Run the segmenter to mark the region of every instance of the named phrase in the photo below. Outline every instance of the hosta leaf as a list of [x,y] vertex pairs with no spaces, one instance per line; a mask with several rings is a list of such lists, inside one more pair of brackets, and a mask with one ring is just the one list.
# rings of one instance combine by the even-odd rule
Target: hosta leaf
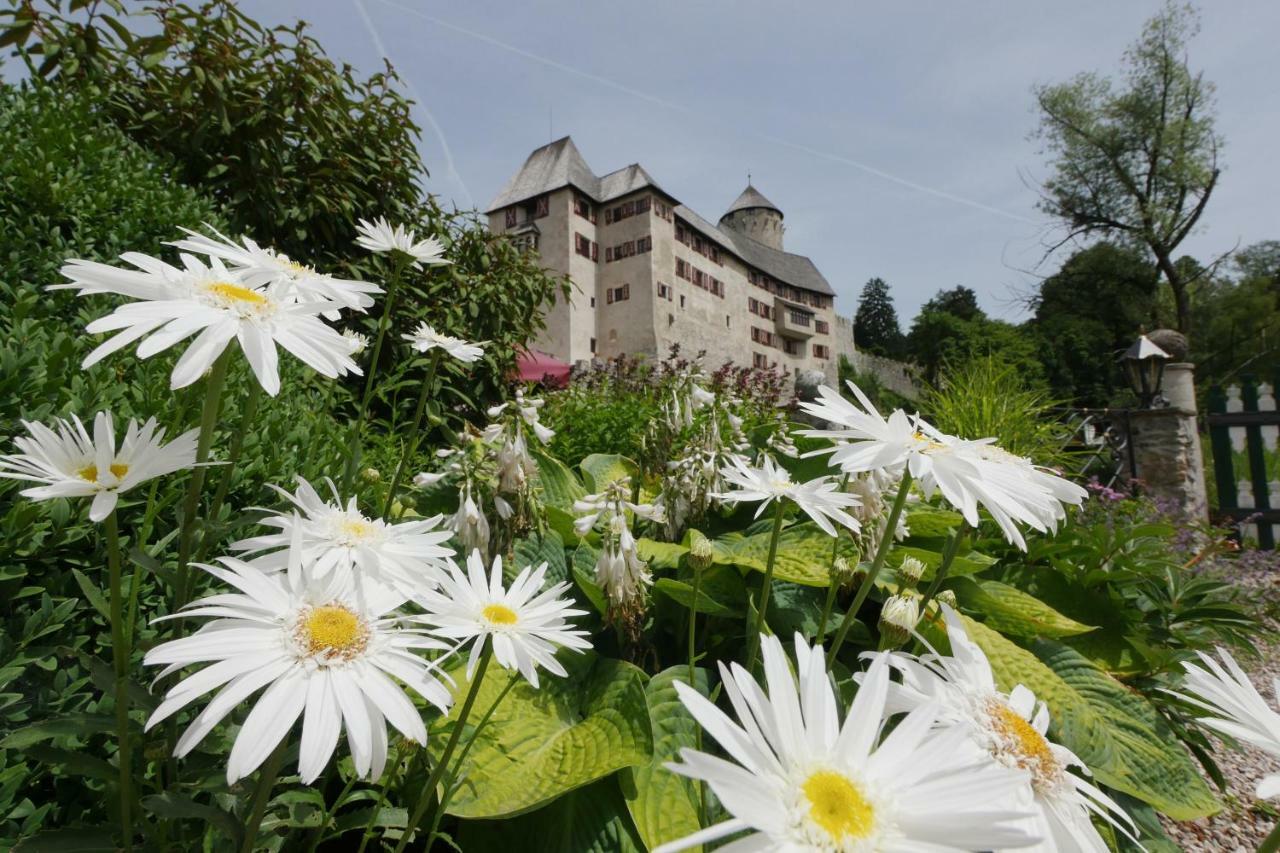
[[[774,634],[789,642],[797,631],[807,638],[815,638],[819,631],[827,590],[803,586],[783,581],[773,583],[766,621]],[[828,635],[833,634],[838,628],[844,614],[834,607],[827,626]]]
[[677,543],[662,542],[644,537],[636,539],[639,553],[642,559],[648,562],[654,570],[669,569],[677,567],[682,556],[690,550],[687,546]]
[[557,532],[549,529],[542,535],[537,534],[517,540],[513,545],[515,559],[504,563],[504,577],[509,584],[526,566],[538,566],[545,562],[548,566],[545,583],[548,585],[567,580],[569,575],[563,541]]
[[[700,827],[698,786],[692,780],[671,772],[664,765],[679,758],[679,750],[698,746],[698,725],[678,698],[674,685],[677,680],[689,683],[688,666],[674,666],[652,677],[645,691],[654,739],[652,759],[646,764],[623,772],[619,779],[629,810],[641,837],[650,849],[697,831]],[[705,696],[708,692],[707,670],[695,668],[695,687]]]
[[911,538],[943,538],[954,528],[958,527],[963,520],[962,516],[956,512],[924,505],[917,509],[908,509],[906,521]]
[[637,834],[615,780],[609,778],[566,794],[540,809],[513,819],[464,821],[458,838],[459,847],[469,853],[565,853],[644,853],[646,847]]
[[[731,616],[744,614],[746,592],[742,577],[733,567],[713,565],[704,570],[697,591],[697,612],[718,616]],[[660,592],[687,608],[693,607],[694,597],[693,581],[691,577],[685,581],[672,578],[659,578],[654,585],[655,591]]]
[[537,484],[542,488],[542,499],[546,504],[566,510],[571,510],[573,502],[586,495],[586,491],[571,470],[556,458],[538,451],[532,451],[531,455],[538,466]]
[[1036,654],[1019,647],[995,631],[966,617],[970,637],[986,652],[1000,689],[1007,691],[1021,682],[1047,703],[1051,713],[1051,735],[1081,758],[1101,783],[1134,796],[1176,820],[1192,820],[1218,811],[1220,806],[1192,761],[1153,706],[1067,646],[1042,639],[1034,644]]
[[1112,738],[1112,761],[1095,770],[1095,775],[1107,785],[1144,801],[1175,820],[1192,820],[1217,812],[1221,806],[1200,773],[1196,764],[1179,743],[1173,730],[1150,702],[1112,677],[1074,650],[1060,643],[1040,639],[1033,644],[1034,652],[1097,711]]
[[583,473],[585,483],[589,491],[593,493],[601,492],[609,484],[624,477],[632,478],[632,485],[636,484],[639,473],[639,466],[629,458],[616,454],[591,454],[581,461],[579,467]]
[[[940,552],[912,546],[898,546],[893,548],[887,560],[889,566],[896,567],[908,556],[914,557],[922,562],[926,568],[924,579],[931,579],[936,568],[941,564],[942,556]],[[959,575],[971,575],[981,572],[995,564],[999,560],[976,551],[971,551],[966,554],[955,556],[948,573],[949,578]]]
[[[563,652],[559,659],[569,673],[563,678],[544,672],[539,689],[521,681],[508,693],[480,733],[462,768],[458,789],[450,803],[449,812],[464,818],[494,818],[521,814],[624,767],[647,763],[652,749],[652,737],[644,692],[644,674],[631,664],[586,653]],[[480,715],[489,708],[507,683],[509,675],[495,665],[481,684],[475,707]],[[463,669],[454,672],[459,698],[469,689]],[[436,744],[444,743],[439,733],[433,738]]]
[[[832,538],[810,521],[784,528],[780,536],[774,571],[774,578],[808,586],[828,586],[833,544]],[[729,533],[712,540],[716,563],[737,565],[760,572],[766,571],[771,531],[748,536],[737,533]],[[857,560],[857,550],[846,535],[840,538],[840,554],[851,560]]]
[[1057,638],[1072,636],[1095,630],[1095,626],[1085,625],[1064,615],[1040,600],[1012,586],[997,581],[965,579],[953,586],[959,601],[967,610],[977,611],[982,615],[984,624],[1006,635],[1028,638],[1046,637]]

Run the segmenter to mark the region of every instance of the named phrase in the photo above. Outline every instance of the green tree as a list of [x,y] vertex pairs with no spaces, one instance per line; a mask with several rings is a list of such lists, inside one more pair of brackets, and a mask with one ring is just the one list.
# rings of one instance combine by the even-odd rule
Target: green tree
[[869,280],[862,289],[854,321],[854,337],[857,348],[875,355],[890,357],[899,357],[902,351],[903,337],[889,287],[883,279],[876,277]]
[[906,354],[920,368],[921,376],[928,385],[938,386],[949,372],[962,369],[970,362],[979,357],[995,357],[1008,364],[1031,385],[1043,384],[1044,376],[1034,337],[1023,328],[1004,321],[990,319],[977,305],[976,297],[971,289],[960,286],[947,290],[942,290],[927,302],[915,319],[906,338]]
[[1219,178],[1218,151],[1223,141],[1214,128],[1214,87],[1186,61],[1187,44],[1199,27],[1193,8],[1171,3],[1147,23],[1141,36],[1124,54],[1124,74],[1118,82],[1094,73],[1083,73],[1065,83],[1035,88],[1041,123],[1034,135],[1042,141],[1053,173],[1044,183],[1040,207],[1068,229],[1058,247],[1081,237],[1100,236],[1141,246],[1149,251],[1169,287],[1174,302],[1177,328],[1185,333],[1191,329],[1191,283],[1175,265],[1176,250],[1198,224]]
[[1232,261],[1232,274],[1207,277],[1194,294],[1194,316],[1191,359],[1197,364],[1197,379],[1204,385],[1228,381],[1242,373],[1251,373],[1271,380],[1280,368],[1280,241],[1264,241],[1240,250]]
[[975,291],[962,285],[958,285],[950,289],[941,290],[922,307],[922,313],[935,312],[944,312],[965,321],[985,318],[985,313],[980,308]]
[[1036,337],[1046,377],[1055,395],[1081,406],[1101,406],[1110,403],[1117,390],[1126,387],[1117,355],[1132,342],[1142,327],[1152,328],[1158,272],[1137,250],[1104,241],[1074,253],[1059,271],[1042,282],[1034,302],[1035,313],[1030,326]]

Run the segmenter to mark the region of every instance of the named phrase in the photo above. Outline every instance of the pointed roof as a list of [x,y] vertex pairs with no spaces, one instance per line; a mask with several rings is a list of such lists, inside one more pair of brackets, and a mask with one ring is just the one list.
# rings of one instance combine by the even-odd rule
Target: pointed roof
[[782,211],[759,192],[752,184],[748,183],[746,188],[730,206],[725,212],[724,217],[738,211],[757,208],[771,209],[782,216]]
[[581,191],[597,202],[606,202],[647,186],[661,189],[651,176],[637,163],[597,178],[570,137],[566,136],[533,151],[517,174],[513,177],[488,207],[486,212],[491,212],[570,185]]

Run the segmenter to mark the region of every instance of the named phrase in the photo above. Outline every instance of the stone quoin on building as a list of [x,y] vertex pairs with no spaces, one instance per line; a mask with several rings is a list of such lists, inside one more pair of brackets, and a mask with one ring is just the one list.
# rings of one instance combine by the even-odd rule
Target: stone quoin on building
[[532,346],[568,363],[640,354],[661,358],[676,343],[686,355],[705,350],[704,365],[713,368],[726,361],[796,372],[817,370],[835,382],[840,355],[853,356],[851,321],[834,313],[834,291],[809,258],[783,250],[784,213],[749,183],[715,226],[678,201],[637,164],[596,177],[569,136],[535,150],[487,209],[491,231],[508,237],[525,249],[536,250],[544,268],[568,276],[574,285],[568,300],[559,294],[546,310],[546,327]]

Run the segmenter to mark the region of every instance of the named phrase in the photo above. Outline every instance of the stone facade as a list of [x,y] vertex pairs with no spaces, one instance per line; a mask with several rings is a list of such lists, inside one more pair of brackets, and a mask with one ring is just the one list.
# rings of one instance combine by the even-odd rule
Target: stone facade
[[1209,516],[1202,447],[1198,428],[1192,365],[1188,363],[1170,363],[1165,366],[1164,392],[1169,402],[1167,407],[1131,412],[1130,433],[1137,479],[1141,481],[1145,492],[1151,496],[1179,507],[1185,518],[1191,521],[1205,521]]
[[841,354],[854,354],[851,321],[834,313],[834,292],[809,259],[783,251],[783,213],[749,185],[715,226],[685,207],[636,164],[600,177],[590,170],[569,138],[535,150],[488,210],[490,229],[538,252],[543,267],[571,278],[574,288],[569,300],[558,298],[546,307],[546,329],[533,346],[570,364],[635,353],[660,358],[676,343],[686,355],[705,350],[704,364],[712,369],[727,361],[797,372],[816,369],[834,383]]

